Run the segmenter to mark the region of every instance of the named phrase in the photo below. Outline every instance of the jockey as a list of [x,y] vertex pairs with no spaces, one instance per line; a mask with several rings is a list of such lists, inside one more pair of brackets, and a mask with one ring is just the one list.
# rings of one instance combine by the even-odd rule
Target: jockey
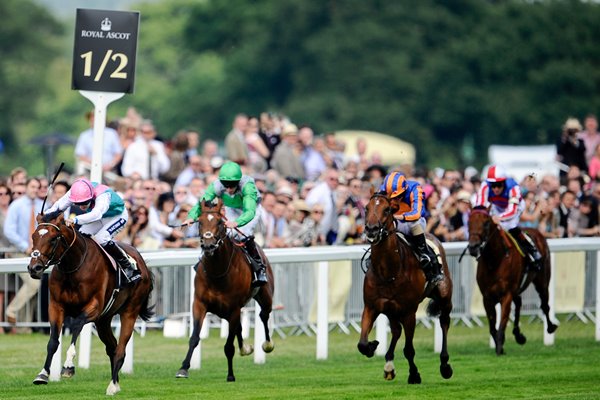
[[113,190],[107,186],[82,178],[75,181],[68,192],[57,201],[45,214],[60,212],[75,204],[85,212],[80,215],[67,217],[65,221],[68,226],[75,225],[80,225],[80,232],[93,235],[96,241],[112,256],[124,273],[129,283],[133,283],[142,277],[134,264],[130,263],[128,256],[112,239],[126,224],[129,217],[127,209],[121,197]]
[[529,263],[534,270],[541,270],[541,255],[533,242],[527,237],[523,233],[518,225],[521,215],[525,208],[525,202],[522,197],[520,187],[514,179],[508,177],[502,166],[493,165],[488,168],[486,181],[481,186],[477,194],[476,206],[487,206],[491,203],[491,208],[490,213],[494,221],[511,234],[525,251],[528,255]]
[[425,231],[426,222],[424,217],[425,211],[423,190],[419,182],[407,180],[403,174],[398,172],[391,172],[384,179],[379,189],[380,192],[384,192],[393,200],[399,202],[399,209],[394,215],[397,231],[412,237],[411,241],[414,245],[422,268],[428,281],[432,284],[436,284],[444,278],[437,258],[426,244]]
[[183,224],[188,224],[196,220],[201,215],[201,201],[212,201],[217,197],[221,198],[225,207],[226,227],[229,228],[228,235],[244,244],[245,249],[253,260],[254,278],[252,285],[255,287],[264,285],[267,281],[264,264],[254,241],[254,230],[261,218],[260,214],[262,209],[260,205],[261,196],[252,177],[243,174],[240,166],[234,162],[228,162],[223,164],[219,172],[219,178],[210,184],[202,198],[188,213],[188,219]]

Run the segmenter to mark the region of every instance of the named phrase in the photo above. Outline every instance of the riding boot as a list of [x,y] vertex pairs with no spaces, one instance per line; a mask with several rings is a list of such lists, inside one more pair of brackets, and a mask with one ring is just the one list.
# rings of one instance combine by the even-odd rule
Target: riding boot
[[114,259],[123,272],[129,284],[135,282],[141,278],[140,271],[130,262],[128,257],[124,250],[119,247],[114,241],[108,241],[103,247]]
[[435,254],[432,253],[426,243],[425,234],[419,234],[412,237],[417,253],[421,267],[425,274],[426,278],[430,284],[436,284],[444,279],[439,263],[437,262]]
[[518,227],[509,230],[509,232],[518,242],[522,248],[526,253],[526,257],[528,261],[528,267],[535,271],[541,271],[541,261],[542,257],[540,253],[535,245],[529,238],[525,236],[521,229]]
[[265,266],[260,255],[253,236],[249,236],[244,241],[244,247],[254,262],[252,264],[254,272],[253,276],[252,287],[258,287],[264,285],[267,281],[266,271]]

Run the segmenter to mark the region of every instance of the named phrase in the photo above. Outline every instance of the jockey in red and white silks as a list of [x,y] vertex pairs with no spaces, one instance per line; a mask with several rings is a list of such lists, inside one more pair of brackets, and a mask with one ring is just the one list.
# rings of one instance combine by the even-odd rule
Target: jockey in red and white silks
[[491,208],[490,213],[495,221],[500,224],[503,229],[508,231],[518,226],[521,215],[525,208],[525,204],[519,184],[513,179],[508,177],[502,167],[498,166],[490,166],[487,175],[487,179],[483,183],[478,191],[475,206],[487,206],[491,203]]

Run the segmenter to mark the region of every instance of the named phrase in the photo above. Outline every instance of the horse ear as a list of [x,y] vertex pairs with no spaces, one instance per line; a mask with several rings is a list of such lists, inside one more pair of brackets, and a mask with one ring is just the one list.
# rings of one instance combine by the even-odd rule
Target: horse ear
[[400,208],[400,201],[396,199],[398,198],[394,198],[390,200],[390,205],[392,212],[392,214],[396,214],[397,210],[398,212]]
[[371,185],[370,188],[370,196],[372,197],[375,192],[375,189],[373,185]]
[[38,224],[42,223],[43,222],[44,214],[40,213],[38,213],[36,217],[36,220]]

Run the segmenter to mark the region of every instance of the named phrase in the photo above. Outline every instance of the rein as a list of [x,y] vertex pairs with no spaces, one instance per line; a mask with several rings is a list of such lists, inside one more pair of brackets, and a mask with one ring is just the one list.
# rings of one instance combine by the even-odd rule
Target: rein
[[378,224],[379,226],[377,234],[377,240],[371,243],[371,245],[375,245],[380,243],[384,240],[389,236],[395,232],[395,226],[390,229],[386,229],[386,222],[388,218],[393,217],[391,214],[391,206],[390,201],[386,195],[381,193],[376,193],[372,195],[371,200],[373,199],[380,198],[384,199],[388,203],[388,207],[386,209],[385,214],[383,222],[378,215]]
[[[480,244],[480,248],[482,252],[483,251],[496,232],[500,232],[502,228],[492,220],[492,222],[496,229],[492,229],[492,231],[490,232],[486,231],[487,234],[485,239],[484,239],[481,234],[480,236],[482,240]],[[472,214],[483,214],[491,218],[490,213],[486,210],[482,210],[477,209],[472,211]]]
[[[212,274],[209,274],[203,262],[203,269],[206,275],[214,279],[219,279],[224,277],[228,274],[231,267],[232,261],[233,259],[234,251],[231,251],[230,257],[226,267],[225,271],[220,274],[216,275]],[[227,237],[226,233],[224,236],[218,237],[215,245],[215,249],[218,249]],[[203,238],[207,239],[211,239],[216,236],[211,232],[205,232],[201,237],[201,241]],[[211,214],[220,214],[220,211],[206,211],[205,209],[204,213]],[[221,216],[222,220],[227,220],[226,216]],[[241,233],[237,228],[234,229]],[[232,240],[232,245],[236,246],[235,245]]]
[[[51,255],[48,260],[44,265],[45,269],[51,266],[56,265],[61,272],[66,273],[71,273],[75,272],[80,269],[87,253],[87,243],[88,242],[84,241],[85,245],[85,249],[84,254],[81,259],[77,267],[72,270],[66,271],[59,268],[60,264],[65,256],[73,246],[77,238],[77,233],[74,227],[70,226],[73,232],[73,241],[69,244],[64,236],[61,232],[60,227],[54,224],[50,223],[40,223],[37,227],[44,226],[50,226],[54,228],[58,231],[59,235],[59,239],[66,245],[66,249],[56,261],[54,261],[55,255],[58,245],[59,241],[56,241],[53,246],[51,251]],[[31,254],[31,258],[38,258],[41,254],[38,250],[34,250]]]

